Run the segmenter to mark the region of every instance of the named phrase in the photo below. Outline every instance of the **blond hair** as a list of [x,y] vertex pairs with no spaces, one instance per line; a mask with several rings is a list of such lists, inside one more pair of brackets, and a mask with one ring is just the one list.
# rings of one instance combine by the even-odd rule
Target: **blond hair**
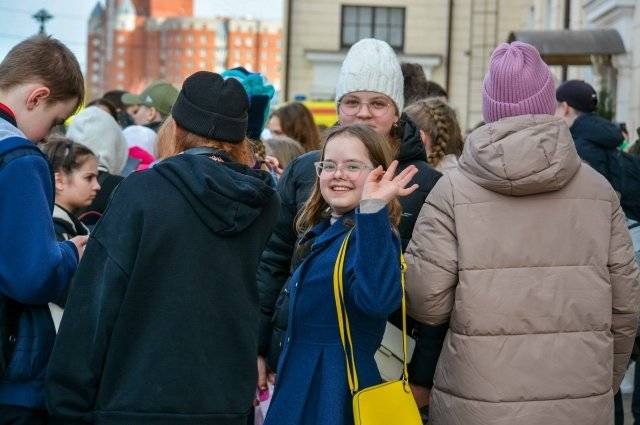
[[427,153],[427,161],[432,167],[437,167],[444,157],[449,154],[453,154],[459,157],[463,149],[463,140],[460,128],[456,118],[455,111],[450,107],[441,98],[430,98],[428,99],[418,100],[406,108],[405,112],[414,123],[430,137],[430,152]]
[[301,144],[289,137],[283,136],[268,139],[263,142],[266,149],[266,154],[277,158],[281,168],[285,168],[288,164],[290,162],[297,157],[305,153],[305,150]]

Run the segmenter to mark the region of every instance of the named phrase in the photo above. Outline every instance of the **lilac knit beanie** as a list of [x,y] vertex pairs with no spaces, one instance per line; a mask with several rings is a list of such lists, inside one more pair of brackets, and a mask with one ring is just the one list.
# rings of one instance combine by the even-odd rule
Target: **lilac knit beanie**
[[544,114],[553,115],[556,107],[555,84],[548,66],[543,62],[536,48],[528,44],[516,41],[510,44],[502,43],[495,49],[490,59],[489,70],[484,80],[483,89],[483,117],[486,122],[493,122],[506,117],[531,114]]

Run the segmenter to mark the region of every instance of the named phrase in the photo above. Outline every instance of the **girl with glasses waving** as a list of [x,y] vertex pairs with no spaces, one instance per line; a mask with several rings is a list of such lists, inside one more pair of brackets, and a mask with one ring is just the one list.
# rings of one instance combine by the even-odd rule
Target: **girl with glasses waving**
[[392,161],[392,151],[379,134],[363,124],[336,127],[328,134],[319,161],[315,163],[317,175],[312,192],[296,221],[296,228],[303,236],[301,243],[309,245],[309,252],[304,261],[293,273],[286,286],[290,295],[288,332],[279,364],[276,390],[264,425],[293,424],[353,424],[353,416],[342,347],[333,299],[333,267],[341,245],[348,232],[353,228],[344,265],[345,301],[356,351],[355,355],[360,384],[363,388],[382,383],[373,357],[382,339],[387,316],[399,307],[401,297],[400,274],[400,243],[396,229],[400,219],[400,204],[396,198],[411,195],[419,186],[410,182],[418,170],[411,165],[396,175],[398,161]]
[[[389,151],[390,156],[398,161],[399,172],[413,165],[418,170],[411,183],[417,183],[420,188],[400,200],[402,214],[398,227],[402,249],[406,247],[410,239],[415,221],[427,195],[441,175],[428,165],[426,154],[418,129],[402,112],[405,105],[403,94],[403,75],[396,54],[390,46],[383,41],[372,39],[362,39],[351,47],[343,63],[336,86],[336,107],[340,126],[355,124],[361,124],[379,134],[375,141]],[[294,219],[309,197],[316,179],[314,163],[322,160],[319,150],[297,157],[285,170],[277,187],[281,198],[281,210],[276,227],[263,254],[257,275],[261,313],[261,333],[258,362],[259,374],[258,388],[265,389],[267,385],[267,370],[275,371],[287,328],[286,297],[283,288],[290,273],[305,255],[305,250],[295,242],[301,235],[295,231]],[[431,378],[421,373],[409,373],[419,385],[426,386]],[[420,371],[434,370],[437,354],[430,359],[433,364],[414,368]],[[429,397],[424,396],[421,405]]]

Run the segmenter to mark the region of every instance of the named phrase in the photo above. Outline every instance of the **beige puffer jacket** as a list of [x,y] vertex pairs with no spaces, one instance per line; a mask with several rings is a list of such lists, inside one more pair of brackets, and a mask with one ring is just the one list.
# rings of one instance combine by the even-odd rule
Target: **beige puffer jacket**
[[459,166],[442,177],[428,197],[419,215],[407,253],[407,286],[410,315],[427,324],[449,323],[449,329],[438,364],[432,392],[431,423],[435,425],[550,425],[608,425],[612,423],[612,399],[626,368],[636,329],[640,284],[638,271],[624,216],[614,191],[603,177],[579,160],[567,126],[560,120],[544,114],[506,118],[478,129],[468,137]]

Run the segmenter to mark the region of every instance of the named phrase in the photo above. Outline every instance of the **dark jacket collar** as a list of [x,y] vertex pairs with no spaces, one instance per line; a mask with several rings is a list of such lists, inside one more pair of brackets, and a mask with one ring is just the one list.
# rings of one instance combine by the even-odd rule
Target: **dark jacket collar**
[[420,136],[418,127],[411,121],[407,115],[403,113],[398,123],[403,128],[399,151],[396,158],[399,162],[416,161],[422,161],[427,162],[426,152],[425,147]]
[[605,149],[615,149],[624,141],[624,137],[619,127],[615,124],[593,113],[584,113],[577,117],[570,128],[571,135],[577,143],[589,142]]

